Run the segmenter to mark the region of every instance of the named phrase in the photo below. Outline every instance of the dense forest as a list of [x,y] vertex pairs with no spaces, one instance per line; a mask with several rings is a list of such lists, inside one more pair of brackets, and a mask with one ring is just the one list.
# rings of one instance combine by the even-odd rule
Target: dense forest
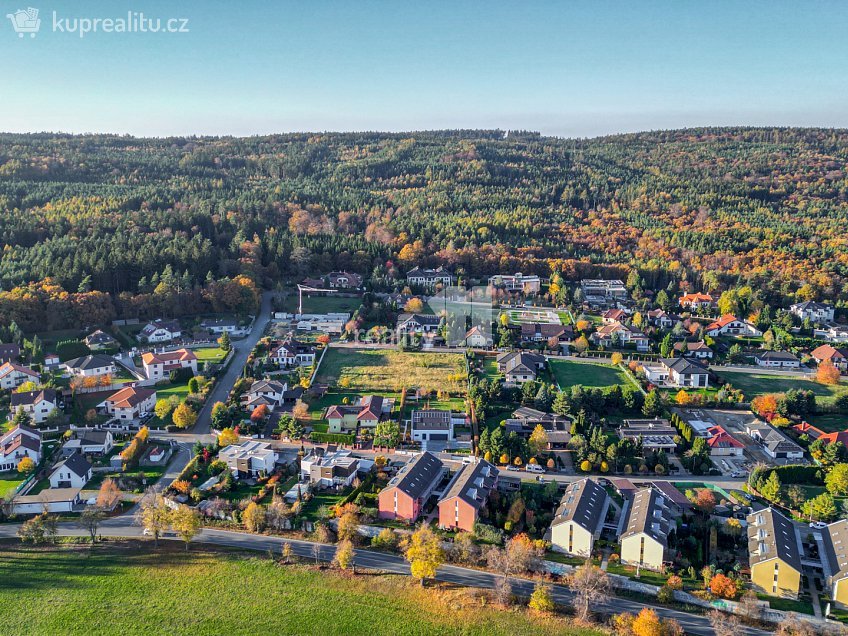
[[470,277],[498,272],[562,273],[565,278],[626,276],[635,266],[648,286],[663,287],[673,281],[694,289],[707,274],[721,285],[746,283],[788,299],[806,282],[820,299],[848,297],[848,130],[707,128],[623,135],[584,140],[548,138],[530,132],[456,131],[403,133],[293,134],[246,138],[183,138],[149,139],[102,135],[0,134],[0,315],[9,294],[48,284],[71,296],[104,291],[117,305],[111,310],[95,297],[97,312],[124,314],[142,311],[134,297],[154,294],[164,278],[180,293],[190,290],[202,306],[214,281],[250,281],[266,288],[283,279],[336,269],[353,270],[387,283],[413,265],[447,265]]

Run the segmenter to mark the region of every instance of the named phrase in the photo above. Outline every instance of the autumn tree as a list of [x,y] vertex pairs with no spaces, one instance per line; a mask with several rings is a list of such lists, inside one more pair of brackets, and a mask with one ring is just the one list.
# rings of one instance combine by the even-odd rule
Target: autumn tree
[[219,447],[223,448],[230,445],[238,444],[240,439],[237,431],[232,428],[224,428],[218,436],[218,443]]
[[26,456],[18,462],[17,467],[17,472],[27,475],[33,473],[36,467],[34,460],[27,456]]
[[734,599],[737,594],[738,590],[736,582],[725,575],[721,573],[717,573],[710,579],[710,590],[712,594],[720,598],[727,599]]
[[96,501],[97,507],[105,511],[110,511],[114,509],[116,505],[120,502],[122,494],[115,480],[107,477],[102,483],[99,489]]
[[195,509],[182,505],[172,512],[171,519],[171,525],[174,531],[182,538],[185,543],[185,550],[188,551],[190,541],[201,532],[202,526],[202,522],[199,514]]
[[344,539],[338,543],[334,558],[335,563],[340,569],[345,570],[352,568],[355,574],[354,551],[353,543],[348,539]]
[[569,586],[574,592],[573,603],[576,615],[579,620],[586,621],[590,619],[592,607],[604,603],[609,597],[611,586],[610,580],[606,572],[588,562],[578,568],[569,578]]
[[197,419],[197,413],[185,402],[183,402],[175,409],[172,415],[172,421],[178,428],[186,429],[194,425]]
[[258,424],[266,419],[270,411],[267,405],[261,404],[256,407],[251,414],[250,418],[253,423]]
[[548,435],[546,430],[541,424],[537,424],[530,436],[528,442],[533,455],[538,456],[547,450],[548,442]]
[[697,491],[695,503],[698,509],[702,512],[707,515],[711,514],[715,508],[717,504],[716,498],[714,492],[708,488],[702,488]]
[[438,568],[445,560],[445,555],[441,544],[441,540],[428,525],[421,525],[409,538],[405,547],[405,558],[410,564],[411,575],[420,581],[423,587],[426,579],[434,578]]
[[166,399],[162,398],[157,400],[154,408],[154,413],[159,419],[164,421],[170,414],[173,409],[171,402]]
[[264,529],[266,521],[265,508],[255,502],[251,502],[244,511],[242,515],[242,521],[246,529],[250,532],[260,532]]
[[830,360],[824,360],[819,365],[816,372],[816,381],[821,384],[828,385],[835,385],[839,383],[840,379],[840,372]]
[[553,612],[555,608],[552,592],[552,587],[547,584],[539,582],[535,586],[533,593],[531,595],[528,605],[530,608],[538,612],[547,614]]
[[150,489],[142,501],[137,516],[137,520],[144,530],[144,533],[153,537],[154,541],[154,546],[158,548],[158,540],[162,533],[169,527],[171,520],[171,510],[162,495]]

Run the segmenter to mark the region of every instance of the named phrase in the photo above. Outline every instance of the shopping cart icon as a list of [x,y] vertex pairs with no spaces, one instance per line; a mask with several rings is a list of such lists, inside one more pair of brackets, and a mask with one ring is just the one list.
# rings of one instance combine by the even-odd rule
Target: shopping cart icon
[[29,34],[33,39],[40,30],[41,21],[39,17],[39,10],[31,7],[24,9],[19,9],[14,13],[7,14],[7,17],[11,20],[13,27],[19,38],[23,38],[25,34]]

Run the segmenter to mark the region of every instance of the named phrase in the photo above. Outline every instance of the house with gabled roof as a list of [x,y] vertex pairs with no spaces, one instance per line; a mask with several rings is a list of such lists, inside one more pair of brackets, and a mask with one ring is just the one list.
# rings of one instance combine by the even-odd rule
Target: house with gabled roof
[[26,426],[18,425],[0,437],[0,471],[6,471],[15,470],[22,459],[28,457],[38,464],[42,456],[42,434],[37,430]]
[[568,485],[557,509],[550,528],[550,538],[552,550],[583,558],[589,558],[592,554],[594,543],[600,536],[611,500],[605,489],[592,479],[586,478]]
[[755,352],[752,356],[757,366],[769,368],[786,369],[796,369],[800,368],[801,362],[799,358],[790,352],[786,351],[768,351],[764,350]]
[[11,412],[16,413],[21,410],[29,416],[35,424],[43,424],[58,407],[58,395],[57,390],[46,388],[32,391],[14,393],[11,395],[10,406]]
[[837,608],[843,609],[848,608],[848,520],[843,519],[828,525],[826,530],[821,533],[821,538],[818,542],[820,547],[820,553],[825,581],[830,593],[830,598]]
[[405,334],[423,334],[436,332],[441,324],[441,318],[435,315],[402,313],[398,316],[396,326],[398,333]]
[[797,598],[800,590],[802,570],[801,558],[803,554],[800,537],[794,523],[775,509],[771,507],[751,514],[747,517],[748,548],[752,587],[758,592],[772,596],[791,598]]
[[618,322],[614,322],[603,326],[590,336],[591,340],[598,345],[608,347],[613,346],[617,343],[624,345],[631,344],[635,346],[636,350],[644,352],[650,350],[650,341],[647,335],[635,327]]
[[714,305],[715,301],[712,295],[701,293],[688,293],[682,295],[678,301],[680,306],[685,309],[694,310],[708,309]]
[[120,420],[130,420],[139,419],[144,413],[153,413],[157,399],[156,390],[133,386],[127,386],[110,395],[100,405],[106,413]]
[[138,334],[138,339],[143,342],[154,344],[155,343],[169,342],[181,337],[182,331],[180,324],[177,320],[172,320],[158,319],[148,323]]
[[14,389],[29,381],[36,382],[40,381],[40,374],[28,367],[11,362],[5,362],[0,367],[0,389]]
[[848,370],[848,347],[842,348],[833,347],[829,343],[818,347],[811,352],[811,357],[815,360],[817,364],[827,361],[831,362],[835,367],[844,373]]
[[316,355],[316,350],[314,346],[309,344],[300,342],[294,339],[289,338],[271,349],[267,359],[279,366],[286,368],[298,366],[310,366],[315,363]]
[[401,468],[378,495],[378,507],[380,519],[400,519],[411,523],[416,521],[423,511],[425,504],[447,473],[447,469],[441,460],[430,452],[424,452],[416,456]]
[[493,346],[493,338],[491,333],[479,326],[475,325],[468,330],[465,335],[465,346],[472,348],[489,348]]
[[717,425],[707,429],[708,437],[706,441],[711,457],[724,456],[732,456],[743,457],[744,444],[729,434],[722,426]]
[[193,375],[197,375],[197,357],[194,352],[184,348],[173,351],[153,352],[147,352],[142,355],[142,361],[143,369],[148,379],[157,381],[159,380],[168,379],[171,371],[182,369],[190,369]]
[[485,504],[491,492],[497,488],[499,471],[494,465],[484,459],[472,464],[463,464],[459,471],[455,474],[438,504],[439,516],[439,527],[444,529],[461,530],[472,532],[479,517],[479,511]]
[[687,341],[682,341],[674,343],[673,347],[674,351],[679,353],[684,357],[688,357],[698,359],[712,359],[714,355],[713,351],[703,340],[695,342]]
[[559,342],[567,342],[573,339],[574,333],[572,325],[565,325],[545,323],[520,323],[520,337],[522,342],[547,342],[554,338]]
[[643,363],[642,368],[648,381],[658,386],[682,388],[707,388],[709,384],[709,372],[706,367],[692,359],[682,357],[661,359],[657,363]]
[[61,365],[69,375],[77,377],[94,377],[115,374],[116,370],[115,360],[110,356],[102,354],[92,354],[72,359],[65,362]]
[[746,321],[741,320],[731,314],[725,314],[720,318],[707,326],[704,333],[714,338],[720,336],[735,336],[758,337],[763,335],[761,331],[752,324]]
[[91,480],[92,474],[92,466],[84,456],[80,453],[74,453],[56,465],[49,476],[49,480],[51,488],[82,488]]
[[327,408],[324,418],[328,421],[328,433],[341,433],[359,428],[375,428],[379,422],[388,418],[394,405],[394,398],[387,398],[375,395],[369,395],[361,398],[354,404],[333,405]]
[[423,287],[435,287],[438,283],[446,286],[453,285],[456,281],[456,277],[445,268],[440,266],[436,269],[431,269],[416,267],[408,272],[406,278],[408,284]]
[[504,373],[506,382],[512,384],[522,384],[529,381],[535,381],[540,370],[544,369],[546,362],[545,356],[539,354],[523,352],[508,352],[502,354],[497,357],[497,363],[499,372]]

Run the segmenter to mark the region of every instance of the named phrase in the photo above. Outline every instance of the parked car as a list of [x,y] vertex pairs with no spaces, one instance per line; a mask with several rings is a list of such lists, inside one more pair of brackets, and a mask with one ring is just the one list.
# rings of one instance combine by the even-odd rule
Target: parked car
[[746,477],[746,473],[742,471],[733,471],[730,476],[733,478],[742,478]]
[[818,521],[814,521],[809,524],[810,527],[816,529],[823,529],[827,528],[827,524],[823,522]]
[[537,464],[532,464],[528,463],[525,467],[526,472],[538,473],[545,474],[545,468]]

